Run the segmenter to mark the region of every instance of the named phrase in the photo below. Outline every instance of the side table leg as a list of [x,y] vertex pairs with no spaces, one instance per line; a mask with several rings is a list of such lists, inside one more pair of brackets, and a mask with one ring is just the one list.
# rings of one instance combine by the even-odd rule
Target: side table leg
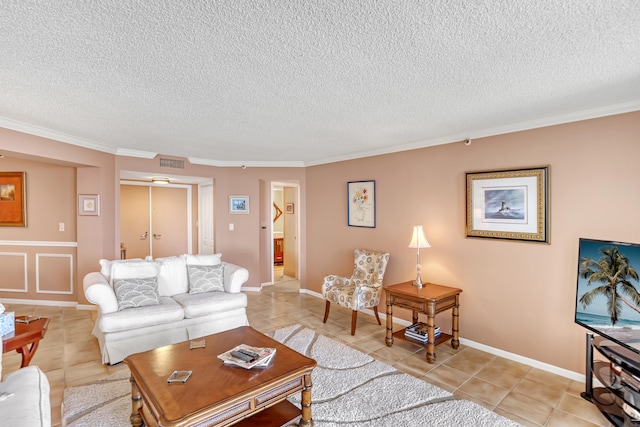
[[138,388],[132,375],[130,379],[132,392],[132,414],[131,412],[130,420],[132,427],[141,427],[143,424],[142,418],[140,414],[140,410],[142,405],[142,399]]
[[392,302],[391,298],[388,293],[386,296],[386,333],[385,342],[388,347],[393,346],[393,327]]
[[298,426],[305,427],[313,427],[314,424],[311,413],[311,393],[312,385],[311,374],[306,374],[303,379],[304,383],[304,387],[301,393],[301,409],[302,415]]
[[431,314],[427,314],[427,331],[428,339],[426,353],[427,351],[426,358],[429,363],[433,363],[436,361],[435,346],[435,316]]
[[452,335],[451,346],[455,349],[459,348],[459,294],[456,297],[456,303],[452,310]]

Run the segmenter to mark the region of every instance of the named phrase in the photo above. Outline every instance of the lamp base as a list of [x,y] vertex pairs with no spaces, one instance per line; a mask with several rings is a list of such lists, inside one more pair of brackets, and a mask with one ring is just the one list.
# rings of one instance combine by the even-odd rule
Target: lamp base
[[422,288],[423,286],[423,284],[420,278],[418,278],[412,282],[413,286],[415,286],[419,288]]

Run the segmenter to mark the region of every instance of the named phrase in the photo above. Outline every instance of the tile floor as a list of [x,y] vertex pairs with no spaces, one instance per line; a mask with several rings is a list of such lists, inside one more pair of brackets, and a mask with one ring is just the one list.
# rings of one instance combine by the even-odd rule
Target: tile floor
[[[392,348],[384,345],[385,327],[378,325],[373,316],[360,313],[355,337],[350,335],[350,311],[333,306],[327,323],[323,325],[324,300],[298,292],[298,282],[276,271],[276,285],[265,287],[261,293],[247,293],[249,302],[248,313],[250,324],[265,333],[290,324],[299,323],[347,344],[401,370],[452,392],[458,397],[471,400],[526,426],[609,426],[607,422],[594,406],[580,397],[580,393],[585,388],[583,384],[465,346],[454,351],[447,343],[437,347],[437,364],[427,364],[423,347],[396,340]],[[126,368],[123,364],[108,366],[101,364],[97,341],[90,335],[96,312],[71,308],[6,304],[7,309],[19,315],[37,315],[51,318],[50,326],[32,361],[46,373],[51,385],[52,420],[55,427],[60,425],[60,407],[64,388],[88,382]],[[20,356],[14,351],[3,356],[3,372],[7,373],[19,368]]]

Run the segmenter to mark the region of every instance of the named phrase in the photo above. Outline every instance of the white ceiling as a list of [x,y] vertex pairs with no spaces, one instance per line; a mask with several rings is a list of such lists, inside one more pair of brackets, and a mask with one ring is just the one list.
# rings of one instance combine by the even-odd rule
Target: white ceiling
[[152,157],[155,153],[187,157],[193,162],[223,166],[304,166],[452,142],[488,135],[640,109],[640,2],[636,0],[387,0],[137,0],[51,1],[2,0],[0,7],[0,126],[114,153]]

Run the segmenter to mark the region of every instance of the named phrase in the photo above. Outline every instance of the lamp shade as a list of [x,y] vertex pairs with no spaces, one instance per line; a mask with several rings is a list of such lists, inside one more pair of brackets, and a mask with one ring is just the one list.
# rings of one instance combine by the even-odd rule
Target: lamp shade
[[413,226],[413,232],[412,236],[411,241],[408,247],[411,248],[429,248],[430,246],[424,234],[423,226],[419,225]]

